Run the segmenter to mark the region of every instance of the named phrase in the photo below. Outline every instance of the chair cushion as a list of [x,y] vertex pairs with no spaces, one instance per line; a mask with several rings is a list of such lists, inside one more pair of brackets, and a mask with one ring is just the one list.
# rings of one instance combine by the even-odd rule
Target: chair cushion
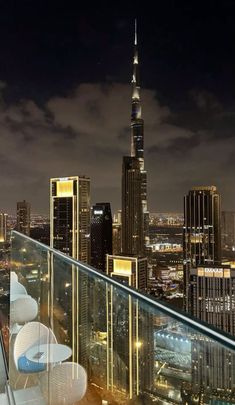
[[40,372],[46,370],[46,364],[42,363],[35,362],[28,360],[26,356],[24,355],[23,355],[18,358],[18,371],[24,373],[35,373]]

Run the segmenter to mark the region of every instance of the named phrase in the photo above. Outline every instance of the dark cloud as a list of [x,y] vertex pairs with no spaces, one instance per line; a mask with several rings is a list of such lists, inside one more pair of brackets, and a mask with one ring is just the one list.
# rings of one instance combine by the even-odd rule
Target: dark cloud
[[[46,104],[39,107],[32,99],[6,105],[3,101],[0,105],[0,121],[1,149],[0,162],[2,169],[0,173],[1,191],[1,209],[13,211],[17,200],[25,198],[32,203],[33,211],[47,212],[49,203],[49,178],[55,176],[86,175],[91,177],[92,193],[92,201],[103,200],[111,201],[113,210],[120,208],[121,194],[121,175],[122,157],[130,152],[130,130],[128,126],[130,119],[130,85],[112,83],[108,85],[85,83],[80,85],[67,96],[50,98]],[[227,127],[232,136],[223,138],[223,130],[226,126],[226,122],[234,119],[233,113],[224,111],[211,122],[221,122],[208,130],[202,127],[199,131],[190,129],[182,125],[176,124],[177,116],[166,106],[161,106],[154,91],[143,90],[142,95],[145,130],[146,165],[148,172],[149,201],[151,211],[170,210],[182,210],[182,196],[192,185],[208,184],[216,184],[225,195],[225,203],[229,208],[233,208],[233,169],[232,152],[235,148],[235,140],[232,134],[233,130],[228,123]]]
[[127,126],[121,129],[119,134],[118,135],[118,140],[122,142],[122,141],[126,141],[126,139],[130,139],[130,126]]
[[204,90],[198,90],[194,89],[189,92],[189,93],[195,103],[196,107],[200,110],[204,112],[210,112],[217,113],[222,110],[222,106],[215,95],[212,93],[208,91]]
[[195,133],[197,134],[190,134],[189,137],[177,137],[173,139],[170,140],[167,146],[161,146],[154,145],[148,148],[147,151],[150,154],[163,154],[171,156],[173,160],[174,159],[181,157],[183,159],[186,153],[187,153],[187,155],[195,148],[199,146],[201,142],[201,138],[200,134]]

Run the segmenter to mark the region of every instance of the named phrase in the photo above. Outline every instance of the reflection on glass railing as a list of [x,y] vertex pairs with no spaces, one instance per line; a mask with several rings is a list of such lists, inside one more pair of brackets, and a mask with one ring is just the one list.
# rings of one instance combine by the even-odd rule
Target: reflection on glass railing
[[[11,290],[10,349],[10,383],[13,390],[16,404],[23,398],[34,398],[34,403],[47,404],[72,404],[76,402],[94,404],[210,404],[235,403],[235,356],[233,339],[223,335],[219,332],[207,333],[204,327],[189,318],[175,315],[163,304],[162,308],[151,299],[134,292],[101,274],[13,231],[11,268],[12,274]],[[25,290],[17,293],[15,283],[20,284]],[[18,342],[24,333],[23,345]]]

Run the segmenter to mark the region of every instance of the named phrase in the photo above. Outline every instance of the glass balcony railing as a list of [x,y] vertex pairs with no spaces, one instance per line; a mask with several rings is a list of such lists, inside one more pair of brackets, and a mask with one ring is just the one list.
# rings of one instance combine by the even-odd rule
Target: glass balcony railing
[[72,404],[78,402],[82,404],[227,404],[235,403],[235,343],[234,338],[204,324],[124,285],[88,266],[78,262],[23,235],[13,231],[12,238],[10,312],[9,382],[16,405],[25,403],[42,404]]

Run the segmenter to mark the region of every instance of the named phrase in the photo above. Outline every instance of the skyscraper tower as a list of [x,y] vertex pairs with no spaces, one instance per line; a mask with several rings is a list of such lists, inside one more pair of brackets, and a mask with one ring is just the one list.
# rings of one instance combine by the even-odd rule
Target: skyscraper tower
[[220,264],[221,256],[221,207],[220,196],[215,186],[193,187],[184,199],[184,220],[183,243],[184,267],[185,306],[190,313],[191,311],[191,300],[189,299],[190,283],[190,275],[191,269],[200,266],[207,266],[208,268]]
[[28,236],[30,235],[30,203],[29,203],[24,200],[25,201],[19,202],[17,202],[17,231],[18,231]]
[[117,214],[118,215],[114,215],[113,223],[112,228],[113,228],[112,241],[112,251],[113,255],[117,255],[121,253],[121,210],[119,210]]
[[97,203],[92,207],[91,230],[91,265],[97,269],[101,270],[105,272],[106,268],[106,254],[112,254],[112,219],[111,208],[110,203]]
[[137,38],[137,20],[135,20],[135,27],[134,50],[133,66],[132,89],[132,102],[131,125],[131,156],[137,157],[140,163],[141,178],[141,196],[143,213],[144,231],[144,239],[145,245],[148,240],[149,228],[149,213],[147,207],[147,173],[144,166],[144,121],[142,118],[140,91],[139,63],[138,49]]
[[[107,263],[106,272],[112,277],[123,283],[138,289],[145,290],[147,286],[147,259],[144,255],[144,249],[147,232],[147,197],[146,171],[144,169],[144,122],[141,115],[140,90],[138,66],[137,33],[137,25],[135,21],[134,59],[133,64],[132,91],[131,136],[131,155],[123,157],[122,172],[122,221],[121,254],[107,255]],[[107,377],[107,387],[112,390],[114,386],[119,387],[121,392],[127,392],[130,399],[139,396],[146,381],[151,381],[153,369],[151,359],[146,360],[147,355],[144,347],[153,347],[153,333],[150,321],[131,297],[125,304],[123,311],[124,318],[118,320],[122,326],[114,336],[113,326],[118,316],[115,312],[113,304],[116,299],[116,291],[112,288],[107,295],[107,356],[108,362]],[[120,359],[125,363],[125,370],[121,379],[117,378],[116,372]],[[148,375],[142,375],[142,365],[144,361],[148,361],[149,367]],[[148,342],[146,346],[141,348],[143,341]]]
[[50,182],[50,243],[51,247],[55,248],[72,257],[86,263],[90,263],[90,179],[83,176],[71,176],[73,177],[59,178],[53,178]]
[[[185,308],[188,313],[201,320],[234,335],[235,329],[235,307],[234,292],[235,270],[228,265],[221,265],[221,198],[215,186],[193,187],[184,199],[184,228],[183,235],[184,257],[184,266]],[[196,336],[192,340],[192,390],[195,399],[195,390],[200,389],[208,399],[218,391],[222,398],[226,395],[228,402],[234,394],[231,384],[234,376],[234,361],[232,354],[222,348],[216,346],[214,342],[207,338],[201,338],[199,343]],[[221,373],[220,364],[231,364],[226,373]]]
[[134,55],[133,64],[132,89],[132,100],[131,123],[131,156],[126,156],[123,158],[122,181],[122,254],[132,254],[141,256],[144,252],[144,246],[148,236],[148,222],[147,199],[147,175],[144,166],[144,122],[142,118],[140,92],[139,69],[139,62],[137,42],[137,23],[135,19]]
[[[85,263],[90,263],[90,178],[83,176],[69,176],[71,177],[55,178],[50,179],[50,246],[73,258]],[[53,310],[54,321],[58,323],[58,333],[63,333],[63,327],[57,318],[58,314],[54,309],[60,305],[60,311],[64,313],[68,313],[71,321],[67,322],[67,340],[73,349],[73,360],[78,362],[88,369],[87,360],[89,356],[87,353],[88,348],[86,344],[90,331],[89,332],[88,310],[89,304],[88,300],[89,280],[87,274],[77,270],[79,268],[73,264],[65,266],[61,272],[59,266],[54,264],[56,260],[53,258],[51,266],[51,273],[58,277],[62,285],[68,283],[67,295],[63,296],[62,290],[57,292],[57,301],[54,307],[53,303],[54,295],[51,299],[50,305]],[[69,296],[73,303],[72,307],[68,309]],[[71,280],[71,284],[67,282]]]
[[140,162],[140,166],[141,170],[144,170],[144,122],[142,118],[141,106],[140,91],[139,68],[139,62],[137,42],[137,23],[135,19],[135,29],[134,52],[133,65],[132,88],[132,101],[131,124],[131,156],[138,158]]
[[0,215],[0,242],[3,243],[7,242],[8,234],[8,214],[1,212]]
[[185,263],[189,263],[194,266],[206,264],[208,265],[218,264],[221,259],[221,221],[220,196],[215,186],[204,186],[202,187],[195,187],[190,190],[187,196],[185,196],[184,203],[184,259]]
[[144,221],[141,194],[142,178],[140,168],[140,163],[138,158],[130,156],[123,156],[122,175],[122,253],[125,255],[143,256],[144,252]]

